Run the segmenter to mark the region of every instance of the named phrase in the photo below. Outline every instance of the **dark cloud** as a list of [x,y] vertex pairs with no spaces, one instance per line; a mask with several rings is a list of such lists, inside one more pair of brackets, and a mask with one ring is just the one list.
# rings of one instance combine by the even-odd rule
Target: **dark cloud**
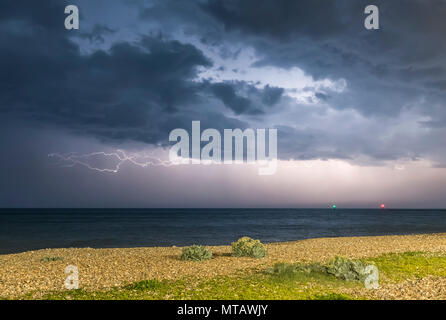
[[249,33],[254,33],[281,39],[285,40],[294,35],[305,35],[310,34],[314,37],[325,37],[337,34],[346,31],[349,27],[349,22],[338,16],[343,16],[345,8],[345,4],[341,2],[319,0],[305,1],[266,1],[262,0],[258,1],[250,0],[246,1],[228,0],[210,0],[200,5],[204,10],[220,21],[224,23],[225,29],[229,31],[239,29],[243,30]]
[[[227,119],[204,103],[200,97],[202,86],[194,81],[198,67],[209,67],[213,63],[192,45],[166,39],[159,35],[145,35],[136,43],[121,42],[113,44],[108,51],[96,50],[88,54],[81,54],[80,47],[70,40],[71,32],[61,31],[61,25],[55,25],[55,16],[61,16],[64,7],[50,5],[51,10],[42,10],[40,6],[32,16],[24,13],[29,11],[16,10],[21,4],[7,6],[3,3],[2,14],[9,12],[10,19],[2,24],[0,50],[1,69],[0,110],[11,116],[46,122],[80,134],[88,134],[104,140],[139,141],[150,143],[166,143],[170,130],[179,127],[189,127],[192,120],[203,119],[204,124],[213,127],[244,123],[233,119]],[[93,28],[89,36],[94,40],[111,31],[107,26]],[[15,27],[20,27],[24,23],[30,26],[29,32],[15,33]],[[241,100],[239,108],[243,108],[246,102]],[[225,101],[232,99],[224,97]]]
[[211,85],[211,89],[215,96],[220,99],[225,105],[231,109],[237,114],[245,113],[250,107],[250,101],[246,98],[237,95],[234,88],[231,84],[223,83],[219,83]]
[[[220,83],[209,84],[210,91],[219,99],[223,102],[225,106],[229,108],[237,115],[243,114],[258,115],[262,114],[265,112],[258,107],[260,106],[256,106],[251,99],[240,95],[237,92],[238,89],[246,89],[247,86],[254,95],[260,95],[264,100],[266,95],[267,96],[272,94],[267,91],[272,89],[266,88],[260,92],[254,86],[249,86],[242,82],[224,82]],[[278,97],[266,98],[265,105],[272,105],[271,100],[276,101],[277,103]]]
[[315,95],[316,98],[323,100],[325,100],[325,101],[329,99],[329,95],[326,94],[321,92],[317,92]]
[[110,28],[110,27],[99,24],[95,24],[91,31],[87,32],[82,32],[79,34],[79,38],[86,39],[91,42],[104,43],[105,41],[104,37],[108,35],[113,34],[117,32],[117,30]]
[[278,103],[281,97],[284,92],[284,88],[272,87],[268,85],[267,84],[264,88],[262,97],[262,101],[265,105],[272,106]]

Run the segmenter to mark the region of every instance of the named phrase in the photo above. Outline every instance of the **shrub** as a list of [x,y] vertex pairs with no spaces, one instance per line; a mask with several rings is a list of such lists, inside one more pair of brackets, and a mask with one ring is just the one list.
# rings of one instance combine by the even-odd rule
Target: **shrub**
[[297,272],[298,271],[295,264],[283,263],[278,263],[273,266],[266,269],[265,271],[267,274],[274,275],[282,276],[286,277],[290,277],[294,276]]
[[335,259],[329,262],[326,267],[326,272],[340,279],[349,281],[356,280],[363,280],[365,277],[364,269],[365,271],[365,266],[362,262],[358,260],[354,261],[343,257],[335,257]]
[[39,260],[42,262],[48,262],[57,261],[61,261],[64,259],[61,257],[45,257]]
[[341,257],[337,257],[325,265],[318,263],[304,264],[294,263],[296,264],[284,263],[278,263],[264,271],[268,274],[278,276],[284,278],[290,278],[297,274],[305,274],[313,276],[323,274],[335,277],[339,279],[349,281],[358,280],[363,281],[367,275],[365,273],[365,266],[360,260],[354,261]]
[[194,261],[202,261],[207,260],[212,258],[212,252],[203,246],[194,245],[190,247],[186,247],[182,249],[182,253],[180,257],[181,260]]
[[311,274],[322,274],[326,273],[326,267],[318,263],[305,264],[294,263],[296,264],[286,263],[278,263],[271,267],[266,269],[265,271],[267,274],[280,276],[283,277],[293,277],[296,273]]
[[245,257],[262,258],[266,256],[267,252],[262,243],[258,240],[254,240],[248,237],[242,237],[236,242],[232,242],[232,255],[238,257]]

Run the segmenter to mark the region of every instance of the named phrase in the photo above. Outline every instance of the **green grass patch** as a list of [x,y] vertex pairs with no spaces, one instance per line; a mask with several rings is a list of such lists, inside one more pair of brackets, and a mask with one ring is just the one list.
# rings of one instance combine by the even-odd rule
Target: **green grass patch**
[[[352,298],[335,291],[346,286],[345,281],[340,280],[332,276],[298,273],[292,276],[279,276],[262,273],[249,274],[251,275],[221,276],[210,279],[202,280],[192,278],[170,281],[145,280],[121,287],[99,292],[94,292],[83,290],[77,290],[54,292],[44,295],[42,299],[58,300],[62,299],[75,300],[112,300],[129,299],[146,300],[173,299],[177,300],[182,299],[201,300],[205,299],[216,300],[244,300],[275,299],[292,300],[305,299],[309,300],[322,298],[336,300],[341,298],[352,299]],[[347,286],[359,285],[356,283],[349,283]]]
[[318,294],[314,295],[312,300],[351,300],[354,298],[348,295],[335,293],[328,293],[326,294]]
[[143,291],[158,290],[164,287],[167,283],[166,281],[160,282],[162,281],[154,280],[144,280],[134,283],[133,283],[124,287],[126,289],[132,290]]
[[427,276],[431,276],[446,277],[446,254],[438,254],[419,252],[407,252],[405,253],[394,253],[386,254],[375,258],[363,259],[368,264],[373,264],[377,266],[381,277],[382,274],[386,279],[396,282],[406,280],[409,278],[423,278]]

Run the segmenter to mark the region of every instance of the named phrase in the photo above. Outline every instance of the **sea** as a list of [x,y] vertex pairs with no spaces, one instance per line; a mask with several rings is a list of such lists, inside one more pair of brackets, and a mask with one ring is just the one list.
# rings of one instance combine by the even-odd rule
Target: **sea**
[[76,247],[109,248],[163,246],[185,246],[194,244],[209,245],[227,245],[243,236],[248,236],[266,243],[325,237],[337,237],[439,233],[446,232],[446,210],[368,209],[0,209],[0,254],[15,253],[47,248],[63,248]]

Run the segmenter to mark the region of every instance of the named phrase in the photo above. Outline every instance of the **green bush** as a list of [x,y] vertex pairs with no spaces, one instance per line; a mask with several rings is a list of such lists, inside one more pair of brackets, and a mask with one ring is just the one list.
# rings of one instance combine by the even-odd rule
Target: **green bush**
[[264,271],[268,274],[278,276],[282,278],[291,278],[298,274],[305,274],[315,276],[319,274],[333,276],[342,280],[351,281],[358,280],[362,281],[366,278],[365,271],[365,265],[359,260],[354,261],[341,257],[337,257],[325,265],[319,263],[303,264],[297,263],[293,264],[287,263],[278,263]]
[[248,237],[242,237],[236,242],[232,242],[232,255],[238,257],[245,257],[262,258],[266,256],[267,252],[262,243],[258,240],[254,240]]
[[294,263],[296,264],[286,263],[278,263],[271,267],[268,268],[264,271],[268,274],[283,277],[292,277],[298,273],[309,274],[316,274],[314,273],[322,274],[326,274],[326,267],[318,263],[305,264]]
[[182,249],[182,253],[180,257],[181,260],[192,261],[202,261],[207,260],[212,258],[212,252],[207,249],[204,246],[194,245],[190,247],[186,247]]
[[275,275],[285,277],[293,277],[298,271],[295,264],[285,263],[276,263],[275,265],[266,269],[265,272],[266,273],[270,275]]
[[61,261],[64,259],[61,257],[45,257],[39,260],[42,262],[50,262],[57,261]]
[[358,260],[354,261],[343,257],[336,257],[326,265],[326,272],[340,279],[349,281],[358,280],[364,280],[365,276],[364,269],[365,271],[365,266],[362,262]]

